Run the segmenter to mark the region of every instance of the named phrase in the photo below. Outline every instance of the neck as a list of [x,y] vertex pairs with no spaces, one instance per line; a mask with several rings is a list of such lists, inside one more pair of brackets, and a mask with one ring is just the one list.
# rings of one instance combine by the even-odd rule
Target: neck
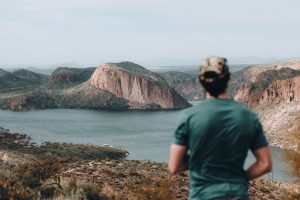
[[210,93],[206,92],[206,98],[208,99],[213,98],[228,99],[229,97],[227,91],[226,91],[222,93],[217,97],[213,97],[215,96],[210,95]]

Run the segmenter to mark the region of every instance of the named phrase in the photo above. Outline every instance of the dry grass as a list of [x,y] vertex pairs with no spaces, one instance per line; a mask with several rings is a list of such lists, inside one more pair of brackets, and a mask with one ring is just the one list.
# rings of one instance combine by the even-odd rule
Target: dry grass
[[294,140],[297,146],[296,151],[288,151],[285,156],[286,160],[289,162],[290,166],[290,170],[291,174],[295,179],[296,183],[300,184],[300,116],[294,121],[295,127],[292,134]]
[[157,181],[153,185],[153,180],[148,177],[144,179],[144,180],[138,187],[135,191],[129,191],[128,196],[127,194],[127,199],[134,200],[154,200],[152,199],[159,200],[167,200],[165,199],[171,200],[176,198],[174,195],[173,188],[172,186],[174,185],[172,179],[169,178],[165,180]]

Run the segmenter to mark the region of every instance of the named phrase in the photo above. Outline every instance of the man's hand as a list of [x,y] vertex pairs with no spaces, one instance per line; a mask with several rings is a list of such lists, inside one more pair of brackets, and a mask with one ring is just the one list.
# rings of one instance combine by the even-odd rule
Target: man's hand
[[270,172],[272,169],[272,161],[269,147],[267,146],[253,151],[253,153],[256,159],[256,161],[247,171],[248,180],[251,180],[263,175],[264,174]]
[[169,171],[171,174],[175,174],[181,171],[187,170],[188,168],[188,159],[187,152],[188,150],[186,146],[176,145],[178,144],[172,144],[170,148],[169,162],[168,165]]

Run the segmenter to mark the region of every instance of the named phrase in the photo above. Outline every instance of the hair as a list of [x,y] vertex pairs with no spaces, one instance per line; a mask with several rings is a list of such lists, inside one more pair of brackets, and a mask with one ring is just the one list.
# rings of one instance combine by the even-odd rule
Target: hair
[[[200,75],[199,78],[199,80],[201,84],[210,95],[217,98],[220,94],[224,93],[228,85],[228,83],[230,79],[230,75],[231,75],[229,72],[227,73],[222,77],[218,77],[217,73],[215,72],[207,71],[209,72],[205,72],[203,76],[205,77],[204,79],[200,79]],[[205,81],[208,79],[209,79],[209,81]]]

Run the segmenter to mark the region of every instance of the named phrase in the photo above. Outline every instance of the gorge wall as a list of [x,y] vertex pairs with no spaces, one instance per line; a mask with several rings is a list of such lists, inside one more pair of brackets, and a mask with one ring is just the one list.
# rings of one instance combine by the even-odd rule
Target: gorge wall
[[265,71],[258,75],[254,81],[237,89],[234,98],[239,101],[243,102],[252,107],[254,107],[260,104],[274,103],[285,102],[300,101],[300,71],[287,68],[283,68],[278,70],[271,70]]

